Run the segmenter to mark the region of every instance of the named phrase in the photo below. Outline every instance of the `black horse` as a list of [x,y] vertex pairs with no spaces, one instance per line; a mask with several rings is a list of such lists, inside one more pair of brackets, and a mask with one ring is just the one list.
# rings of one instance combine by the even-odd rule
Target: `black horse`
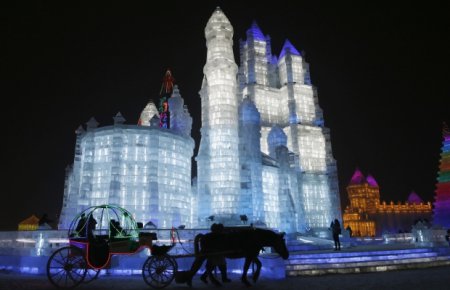
[[[284,234],[276,233],[270,230],[248,227],[245,228],[226,228],[223,233],[218,233],[198,234],[195,238],[195,251],[196,257],[190,270],[190,276],[187,282],[190,287],[192,284],[192,279],[202,265],[205,260],[209,258],[214,259],[214,256],[221,255],[231,259],[240,258],[245,258],[245,261],[241,281],[248,286],[252,285],[247,281],[247,272],[252,261],[258,266],[252,278],[255,283],[260,274],[262,264],[258,256],[263,247],[271,247],[284,259],[289,258],[289,253],[285,243]],[[207,268],[211,281],[217,285],[221,285],[211,273],[214,267]]]

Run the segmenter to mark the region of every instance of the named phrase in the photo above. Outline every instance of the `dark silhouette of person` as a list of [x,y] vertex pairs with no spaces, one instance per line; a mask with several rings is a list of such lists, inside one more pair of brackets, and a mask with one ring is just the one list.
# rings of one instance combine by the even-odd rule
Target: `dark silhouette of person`
[[86,237],[86,228],[85,228],[87,221],[87,217],[86,219],[85,213],[82,213],[78,222],[75,230],[80,237]]
[[349,235],[349,237],[352,237],[352,230],[350,226],[348,225],[346,229],[348,231]]
[[[225,256],[221,255],[213,255],[210,257],[208,257],[206,265],[206,269],[200,278],[204,283],[208,283],[207,278],[210,271],[214,270],[214,268],[218,267],[221,273],[222,282],[231,282],[227,275],[227,268]],[[224,228],[223,224],[219,223],[220,224],[213,223],[215,224],[212,224],[210,229],[212,234],[217,235],[217,238],[220,239],[220,235],[224,232]]]
[[88,239],[92,240],[94,237],[94,233],[93,231],[95,230],[97,222],[93,216],[94,215],[90,214],[87,223],[87,231]]
[[110,237],[115,237],[119,235],[122,231],[122,229],[120,225],[120,222],[113,219],[111,219],[110,222]]
[[339,236],[341,233],[341,228],[338,219],[336,219],[331,223],[330,227],[331,229],[334,242],[334,250],[336,251],[341,249],[340,240],[339,241]]

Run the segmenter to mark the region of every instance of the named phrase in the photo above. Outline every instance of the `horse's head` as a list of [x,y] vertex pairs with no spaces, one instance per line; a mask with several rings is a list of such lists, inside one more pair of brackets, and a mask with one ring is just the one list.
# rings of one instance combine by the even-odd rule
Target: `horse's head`
[[289,255],[289,251],[288,251],[284,237],[285,233],[279,233],[281,234],[276,234],[276,237],[274,242],[273,247],[278,254],[284,259],[288,259]]

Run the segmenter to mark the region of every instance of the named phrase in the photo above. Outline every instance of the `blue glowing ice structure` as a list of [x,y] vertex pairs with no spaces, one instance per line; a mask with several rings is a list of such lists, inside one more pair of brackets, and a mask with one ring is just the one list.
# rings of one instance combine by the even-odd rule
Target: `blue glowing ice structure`
[[191,181],[191,159],[194,143],[191,137],[192,120],[176,85],[168,101],[171,129],[159,128],[160,119],[155,104],[150,100],[142,113],[137,126],[125,125],[122,115],[115,116],[114,126],[99,127],[94,118],[88,122],[86,131],[81,127],[76,131],[77,135],[74,164],[67,169],[63,206],[60,227],[66,227],[72,217],[88,206],[109,203],[120,205],[133,213],[138,221],[146,222],[151,221],[159,227],[184,226],[205,227],[214,222],[222,222],[226,225],[251,224],[270,227],[287,232],[303,232],[313,229],[324,231],[335,217],[342,221],[338,188],[336,163],[332,155],[329,129],[324,127],[323,114],[318,104],[317,92],[311,84],[308,63],[290,41],[285,42],[279,57],[272,54],[270,37],[264,35],[255,21],[246,34],[247,39],[240,42],[240,68],[236,65],[233,52],[233,27],[223,12],[217,7],[205,27],[207,54],[201,91],[201,137],[197,160],[197,177]]
[[[262,152],[269,155],[280,163],[281,156],[276,156],[275,151],[278,146],[285,146],[290,154],[288,158],[292,172],[290,178],[283,181],[292,184],[283,192],[289,192],[289,197],[295,210],[297,230],[302,231],[307,228],[326,228],[332,219],[336,218],[341,219],[340,201],[338,188],[336,162],[332,156],[329,129],[323,127],[323,114],[318,104],[317,91],[311,84],[309,69],[309,64],[305,62],[304,57],[294,46],[290,41],[286,40],[278,58],[272,55],[270,37],[264,35],[255,22],[246,33],[247,39],[240,42],[240,51],[241,61],[239,71],[240,95],[250,99],[255,105],[260,115],[261,130],[260,147]],[[271,143],[277,141],[269,136],[275,126],[284,132],[286,137],[286,144],[271,145]],[[278,175],[283,168],[279,163]],[[265,170],[266,175],[272,170]]]
[[198,170],[198,185],[200,206],[199,207],[199,217],[201,221],[210,216],[214,216],[218,219],[233,220],[240,215],[241,193],[240,166],[238,151],[239,138],[238,133],[239,124],[238,111],[238,101],[236,83],[237,66],[234,60],[232,44],[233,29],[228,19],[218,7],[209,20],[205,29],[205,33],[207,49],[207,60],[203,70],[205,75],[201,91],[202,105],[202,118],[201,141],[197,158]]
[[[303,232],[311,228],[326,229],[334,218],[341,219],[340,202],[335,161],[332,156],[328,129],[323,127],[323,115],[318,103],[316,90],[312,87],[309,72],[309,66],[291,42],[286,41],[279,58],[271,54],[271,38],[263,34],[255,21],[247,32],[247,40],[240,42],[240,68],[237,76],[232,49],[233,28],[221,10],[217,8],[209,20],[205,30],[208,52],[204,70],[205,76],[200,94],[202,101],[202,137],[197,158],[198,170],[198,195],[199,207],[198,218],[201,224],[208,219],[229,223],[236,223],[235,216],[249,216],[249,222],[260,224],[290,232]],[[236,93],[235,79],[239,79],[239,86]]]
[[240,163],[241,171],[241,184],[240,213],[250,218],[254,221],[266,221],[264,210],[266,200],[263,193],[262,182],[262,156],[260,150],[260,115],[251,99],[246,98],[241,104],[239,108],[239,131],[240,145],[239,150],[241,153]]
[[123,118],[119,113],[114,119],[115,123],[111,126],[97,127],[97,123],[93,118],[87,123],[87,132],[80,128],[76,131],[77,136],[74,165],[67,170],[62,211],[59,223],[59,229],[67,229],[75,215],[88,207],[104,204],[111,204],[118,205],[130,211],[136,220],[145,223],[151,221],[161,228],[168,228],[181,225],[192,226],[192,214],[191,210],[193,199],[191,188],[191,159],[193,155],[194,141],[190,136],[192,120],[184,105],[177,88],[174,93],[172,110],[174,118],[174,125],[172,129],[159,128],[159,122],[152,122],[156,115],[148,122],[150,126],[126,125]]

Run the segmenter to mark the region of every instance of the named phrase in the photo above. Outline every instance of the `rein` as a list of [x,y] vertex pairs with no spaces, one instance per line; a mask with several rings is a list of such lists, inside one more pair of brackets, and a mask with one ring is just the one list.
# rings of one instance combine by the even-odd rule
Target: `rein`
[[194,255],[194,253],[192,253],[187,250],[186,249],[183,245],[183,243],[181,241],[180,236],[178,230],[175,229],[174,231],[176,234],[178,242],[179,243],[181,247],[184,251],[185,252],[190,255]]

